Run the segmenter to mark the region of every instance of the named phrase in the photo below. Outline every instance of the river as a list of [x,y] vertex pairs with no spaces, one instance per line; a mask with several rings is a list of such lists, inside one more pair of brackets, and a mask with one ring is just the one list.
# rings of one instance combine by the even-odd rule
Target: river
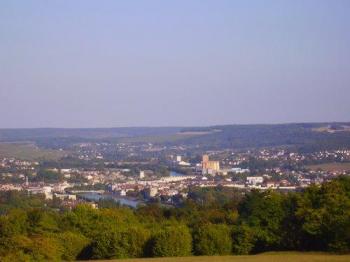
[[113,200],[118,203],[122,205],[127,206],[134,208],[136,208],[139,204],[143,203],[141,201],[135,200],[130,199],[117,196],[108,194],[87,193],[86,193],[78,195],[82,198],[91,201],[97,202],[102,199],[111,200]]
[[175,171],[170,171],[170,176],[172,177],[183,176],[187,176],[185,174],[179,173]]

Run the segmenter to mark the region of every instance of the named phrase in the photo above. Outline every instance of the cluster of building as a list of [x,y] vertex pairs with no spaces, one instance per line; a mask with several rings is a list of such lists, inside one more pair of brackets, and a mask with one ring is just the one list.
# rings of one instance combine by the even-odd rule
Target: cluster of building
[[[47,169],[63,176],[63,181],[52,183],[41,181],[34,182],[28,179],[28,174],[34,174],[40,167],[40,162],[19,160],[12,158],[0,158],[0,191],[19,190],[24,190],[31,194],[43,194],[48,199],[58,199],[68,206],[72,206],[83,201],[78,195],[83,192],[96,192],[96,189],[86,190],[72,190],[73,187],[93,187],[97,185],[106,185],[105,190],[98,192],[111,194],[126,198],[131,197],[135,198],[150,199],[160,197],[170,198],[176,196],[186,197],[190,187],[213,187],[217,186],[237,188],[243,190],[258,189],[295,190],[314,184],[319,184],[341,174],[350,174],[349,169],[327,171],[320,169],[308,168],[309,163],[316,164],[325,162],[350,163],[350,150],[321,151],[306,154],[294,152],[279,148],[260,149],[241,151],[224,150],[205,152],[200,159],[199,155],[194,156],[183,147],[161,147],[150,144],[133,145],[117,144],[118,155],[115,160],[107,159],[111,149],[109,144],[105,143],[98,144],[88,143],[77,146],[76,156],[87,161],[101,161],[104,166],[100,168],[87,167],[55,169],[51,168]],[[159,174],[157,169],[151,169],[161,165],[166,166],[167,170],[177,170],[168,176]],[[252,159],[256,162],[258,166],[252,165]]]

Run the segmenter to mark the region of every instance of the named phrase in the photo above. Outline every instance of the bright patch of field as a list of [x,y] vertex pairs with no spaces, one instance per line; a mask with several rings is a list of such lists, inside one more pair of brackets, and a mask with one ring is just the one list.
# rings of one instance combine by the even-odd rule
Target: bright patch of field
[[350,171],[350,163],[327,163],[323,164],[311,165],[307,166],[308,169],[316,171],[319,170],[329,171],[332,172],[334,171],[339,172],[346,171]]
[[312,128],[313,131],[318,132],[326,132],[330,133],[341,132],[350,132],[350,126],[346,125],[341,125],[339,129],[339,127],[334,129],[329,126],[324,126],[316,128]]
[[173,142],[180,141],[185,139],[194,137],[199,135],[188,134],[184,134],[179,133],[175,134],[166,135],[154,136],[148,136],[130,137],[122,138],[118,139],[118,142],[129,143],[141,143],[139,142],[148,143],[156,143]]
[[130,143],[136,143],[140,142],[149,143],[156,143],[175,142],[180,141],[191,138],[201,136],[203,136],[219,132],[223,131],[222,130],[216,129],[208,131],[188,131],[180,132],[172,134],[160,135],[143,136],[129,137],[123,137],[118,139],[119,142]]
[[12,157],[23,160],[33,161],[34,160],[56,160],[64,156],[65,153],[61,151],[55,150],[51,150],[41,149],[31,143],[0,143],[0,158],[3,157],[11,158]]
[[[280,262],[278,261],[287,262],[327,262],[325,261],[334,262],[341,262],[350,261],[350,255],[335,255],[320,253],[310,253],[288,252],[278,252],[274,253],[266,253],[257,255],[239,256],[206,256],[171,258],[155,258],[133,259],[125,259],[111,260],[117,262]],[[110,260],[103,260],[106,261],[112,261]]]
[[177,133],[177,134],[182,135],[190,135],[194,136],[203,135],[213,134],[214,133],[220,132],[223,130],[216,129],[212,129],[214,130],[206,131],[185,131]]

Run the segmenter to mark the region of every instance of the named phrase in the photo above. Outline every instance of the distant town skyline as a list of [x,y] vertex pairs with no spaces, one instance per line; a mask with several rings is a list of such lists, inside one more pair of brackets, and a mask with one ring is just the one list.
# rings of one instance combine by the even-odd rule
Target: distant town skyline
[[174,2],[156,1],[29,1],[7,0],[0,2],[0,128],[77,127],[180,126],[204,126],[228,124],[284,123],[350,121],[350,15],[350,2],[345,0],[273,1],[178,1]]

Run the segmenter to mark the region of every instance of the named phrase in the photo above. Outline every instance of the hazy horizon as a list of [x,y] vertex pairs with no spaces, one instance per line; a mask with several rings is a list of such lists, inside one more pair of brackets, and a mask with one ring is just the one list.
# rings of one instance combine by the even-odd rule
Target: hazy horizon
[[161,1],[120,2],[114,1],[29,1],[6,0],[0,2],[0,107],[1,117],[0,128],[81,128],[207,126],[233,124],[266,124],[320,122],[350,122],[350,108],[350,30],[350,2],[345,0],[329,1],[324,0],[294,1],[188,1],[165,2]]
[[126,128],[190,128],[203,127],[226,126],[235,126],[252,125],[250,126],[259,125],[281,125],[304,124],[320,124],[325,123],[329,124],[336,123],[340,123],[349,124],[350,122],[350,121],[320,121],[314,122],[310,121],[308,122],[287,122],[265,123],[243,123],[245,124],[237,123],[227,123],[208,125],[164,125],[166,126],[159,125],[139,126],[141,125],[129,126],[94,126],[78,127],[80,126],[64,127],[59,126],[53,127],[48,126],[36,127],[0,127],[0,129],[103,129]]

